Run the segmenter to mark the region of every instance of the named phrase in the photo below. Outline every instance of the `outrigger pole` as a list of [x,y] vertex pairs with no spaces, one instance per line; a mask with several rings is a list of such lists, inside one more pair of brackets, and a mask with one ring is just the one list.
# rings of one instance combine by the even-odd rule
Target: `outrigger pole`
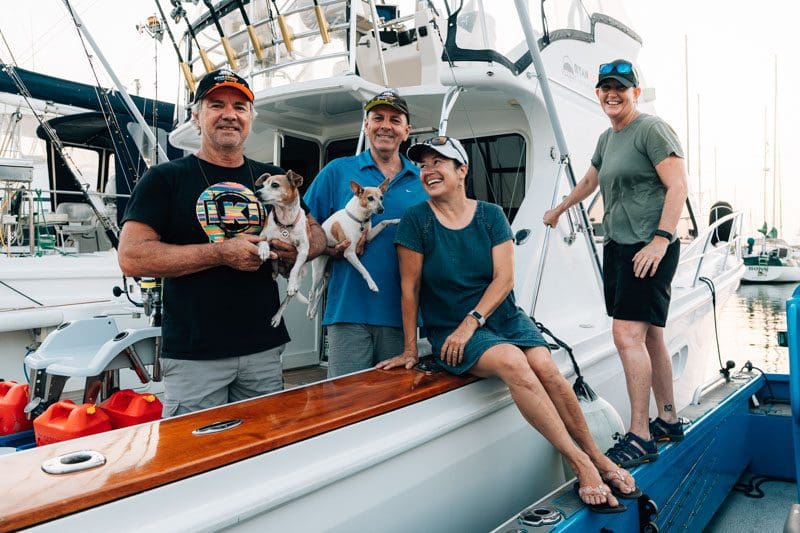
[[[531,56],[536,76],[540,84],[545,105],[548,114],[560,155],[560,161],[564,166],[571,185],[574,189],[577,183],[571,164],[570,156],[565,137],[560,122],[542,59],[539,50],[538,43],[530,19],[525,0],[514,0],[519,18],[523,29]],[[587,215],[581,203],[578,203],[586,232],[587,247],[596,264],[597,269],[595,273],[600,284],[602,287],[602,267],[597,250],[591,236],[591,226]],[[535,290],[533,304],[535,308],[541,279],[541,274]],[[547,227],[545,241],[545,253],[551,228]]]
[[155,146],[158,152],[158,158],[162,161],[168,161],[169,159],[166,153],[159,143],[155,135],[119,80],[97,44],[75,10],[73,10],[68,0],[62,0],[74,21],[78,29],[84,36],[87,40],[116,86],[123,100],[129,109],[136,122],[140,125],[145,136],[151,144],[151,146]]
[[242,0],[235,0],[235,2],[238,7],[252,44],[256,58],[260,61],[264,61],[264,55],[262,47],[255,30],[250,21],[246,10]]
[[190,37],[194,42],[198,49],[198,54],[199,54],[205,70],[208,73],[216,69],[210,60],[207,53],[203,48],[198,40],[195,32],[190,22],[186,16],[186,11],[181,5],[181,0],[169,0],[173,7],[170,16],[177,25],[182,17],[185,19],[187,26],[187,31]]
[[218,15],[211,0],[203,0],[203,2],[206,6],[214,24],[220,37],[221,43],[231,69],[236,70],[238,69],[238,64],[235,53],[231,45],[229,40],[225,35]]
[[156,5],[173,47],[178,59],[180,67],[185,79],[190,92],[195,93],[196,81],[192,72],[191,67],[184,59],[168,23],[165,15],[159,0],[155,0]]

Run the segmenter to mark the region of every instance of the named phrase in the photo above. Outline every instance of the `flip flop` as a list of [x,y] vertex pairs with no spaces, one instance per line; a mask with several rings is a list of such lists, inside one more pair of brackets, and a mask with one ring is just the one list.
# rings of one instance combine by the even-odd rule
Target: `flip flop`
[[622,473],[622,469],[617,469],[604,472],[601,472],[601,477],[603,480],[611,490],[612,494],[618,499],[637,499],[644,493],[635,485],[633,491],[625,493],[614,484],[613,481],[618,480],[624,484],[624,477]]
[[579,482],[575,482],[573,486],[573,490],[580,500],[590,511],[601,514],[612,514],[621,513],[627,511],[627,507],[620,502],[617,506],[612,506],[607,502],[599,504],[590,504],[584,501],[581,496],[581,492],[585,493],[590,493],[603,492],[601,488],[597,487],[587,487],[581,488]]

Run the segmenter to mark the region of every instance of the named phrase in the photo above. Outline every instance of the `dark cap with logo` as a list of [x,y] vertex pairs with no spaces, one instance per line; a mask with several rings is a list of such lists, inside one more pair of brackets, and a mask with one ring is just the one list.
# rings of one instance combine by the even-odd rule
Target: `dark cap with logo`
[[618,59],[608,63],[601,64],[598,71],[598,81],[595,88],[599,88],[602,83],[609,79],[615,80],[627,88],[639,86],[638,76],[635,68],[631,62],[622,59]]
[[364,109],[367,112],[380,105],[384,105],[389,106],[403,113],[409,120],[410,116],[407,102],[395,91],[391,90],[387,90],[379,93],[365,104]]
[[197,89],[195,94],[194,103],[197,103],[211,92],[222,87],[231,87],[238,90],[247,97],[248,101],[253,102],[254,96],[246,80],[238,75],[230,69],[224,68],[209,73],[204,76],[197,85]]

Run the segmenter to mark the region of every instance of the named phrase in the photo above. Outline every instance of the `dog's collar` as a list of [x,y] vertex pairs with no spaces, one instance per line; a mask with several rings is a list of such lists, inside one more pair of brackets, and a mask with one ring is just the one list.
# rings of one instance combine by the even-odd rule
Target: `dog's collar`
[[293,221],[289,224],[284,224],[280,222],[277,215],[277,211],[273,212],[274,216],[273,219],[278,226],[283,229],[286,230],[292,229],[298,221],[301,213],[301,209],[298,209],[297,215]]
[[365,218],[367,219],[362,220],[358,218],[351,213],[345,208],[345,213],[353,220],[359,223],[360,225],[360,230],[363,231],[365,227],[366,223],[369,219],[369,217]]

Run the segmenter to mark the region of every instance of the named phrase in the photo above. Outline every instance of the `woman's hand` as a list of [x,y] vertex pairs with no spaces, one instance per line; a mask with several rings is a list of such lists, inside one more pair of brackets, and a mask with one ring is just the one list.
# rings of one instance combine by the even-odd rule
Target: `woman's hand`
[[546,211],[543,217],[543,221],[544,225],[553,228],[557,226],[561,213],[558,208],[554,208]]
[[649,275],[650,277],[654,276],[660,263],[664,256],[669,245],[668,241],[661,237],[655,237],[653,240],[635,254],[633,258],[633,265],[634,273],[637,278],[643,278]]
[[394,357],[380,362],[374,368],[387,370],[392,368],[401,367],[408,369],[412,368],[418,363],[419,359],[418,354],[416,350],[407,350],[409,349],[403,351],[400,355]]
[[440,358],[451,366],[455,366],[459,364],[463,361],[464,349],[478,327],[477,321],[470,316],[466,316],[461,323],[446,339],[441,349]]

